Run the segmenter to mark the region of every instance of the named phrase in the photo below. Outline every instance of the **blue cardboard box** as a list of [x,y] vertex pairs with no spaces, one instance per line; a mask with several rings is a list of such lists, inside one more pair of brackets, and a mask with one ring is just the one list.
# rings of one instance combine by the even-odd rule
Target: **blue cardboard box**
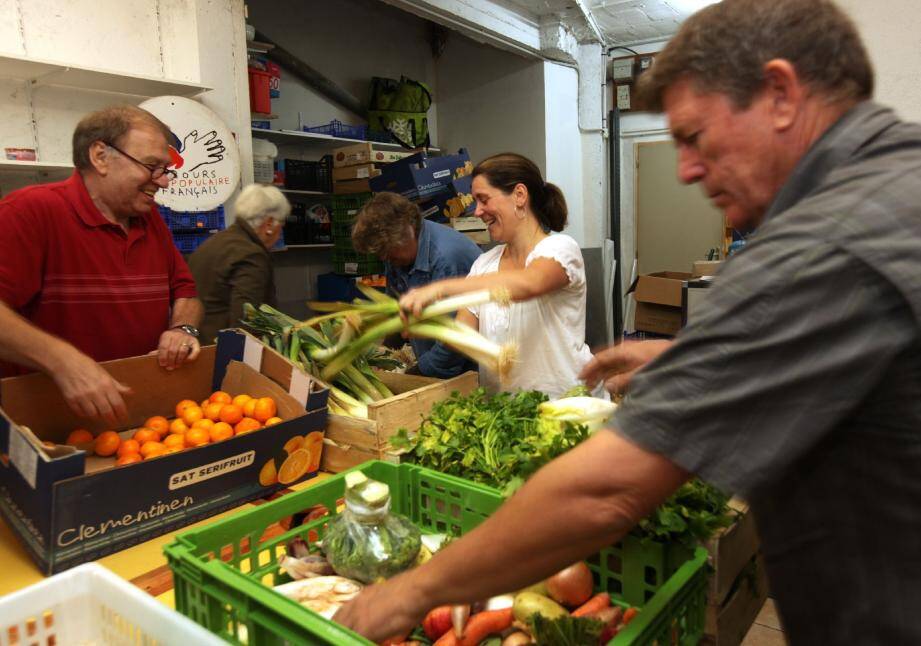
[[370,187],[373,192],[396,192],[413,201],[424,201],[433,199],[439,194],[445,192],[453,181],[472,173],[473,167],[467,149],[460,149],[457,154],[429,157],[427,153],[421,152],[384,166],[382,174],[370,179]]
[[[151,415],[168,416],[180,399],[204,400],[214,390],[274,397],[283,422],[268,428],[118,468],[114,457],[104,458],[62,443],[70,431],[80,426],[98,434],[105,425],[78,418],[70,411],[50,377],[37,373],[0,380],[3,407],[0,411],[0,512],[44,573],[52,574],[148,540],[316,475],[326,424],[328,391],[250,334],[237,330],[221,331],[217,346],[205,346],[197,360],[169,373],[159,367],[156,356],[133,357],[101,364],[118,380],[131,386],[134,392],[126,398],[130,417],[126,430],[138,427]],[[278,476],[289,457],[292,461],[281,483]]]

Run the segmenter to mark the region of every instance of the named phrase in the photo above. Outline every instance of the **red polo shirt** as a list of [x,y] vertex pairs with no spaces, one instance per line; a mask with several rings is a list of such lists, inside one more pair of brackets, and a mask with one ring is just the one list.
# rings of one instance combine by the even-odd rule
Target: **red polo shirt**
[[[97,361],[141,355],[156,349],[162,332],[168,327],[173,300],[196,296],[195,284],[187,265],[173,243],[169,232],[155,208],[145,217],[131,217],[128,232],[106,219],[91,200],[81,176],[76,172],[66,181],[32,186],[13,192],[0,202],[0,300],[44,330],[66,340]],[[10,365],[3,370],[9,375]]]

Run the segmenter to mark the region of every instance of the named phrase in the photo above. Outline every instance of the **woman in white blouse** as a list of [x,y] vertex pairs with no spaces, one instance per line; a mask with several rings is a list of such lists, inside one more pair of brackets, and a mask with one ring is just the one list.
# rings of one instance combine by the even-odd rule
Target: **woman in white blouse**
[[585,342],[585,317],[586,289],[584,265],[579,246],[573,238],[561,233],[567,222],[567,209],[564,196],[558,187],[544,181],[537,166],[525,157],[512,153],[503,153],[484,159],[473,171],[473,195],[477,203],[476,214],[487,225],[491,238],[500,244],[483,254],[474,262],[468,277],[438,281],[406,293],[399,302],[405,311],[419,313],[424,306],[438,299],[462,293],[500,286],[507,288],[513,302],[509,307],[491,303],[458,312],[457,320],[479,330],[484,336],[500,344],[513,343],[518,347],[517,361],[504,380],[480,367],[481,384],[492,390],[535,389],[555,398],[579,383],[578,373],[593,356]]

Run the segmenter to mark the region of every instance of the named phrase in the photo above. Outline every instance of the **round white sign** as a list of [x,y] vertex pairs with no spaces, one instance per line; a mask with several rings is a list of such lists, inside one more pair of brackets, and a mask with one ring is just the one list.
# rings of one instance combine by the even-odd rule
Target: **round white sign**
[[138,106],[149,111],[170,127],[174,137],[169,150],[174,162],[171,168],[177,175],[167,187],[158,191],[155,198],[158,204],[180,212],[196,212],[212,210],[225,203],[235,191],[240,180],[240,156],[234,137],[220,118],[210,109],[194,100],[175,96],[160,96],[145,101]]

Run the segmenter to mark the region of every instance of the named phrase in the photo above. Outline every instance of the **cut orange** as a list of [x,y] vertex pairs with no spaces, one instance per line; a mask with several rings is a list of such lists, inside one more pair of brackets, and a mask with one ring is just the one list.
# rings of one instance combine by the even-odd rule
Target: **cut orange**
[[120,457],[126,454],[135,453],[139,453],[140,449],[140,443],[134,439],[128,439],[121,442],[117,450],[117,455]]
[[209,402],[213,403],[217,403],[226,404],[232,403],[233,399],[229,394],[223,391],[214,391],[209,398]]
[[183,410],[188,407],[192,406],[199,407],[198,403],[190,399],[186,399],[181,401],[177,404],[175,409],[176,417],[181,418]]
[[94,437],[91,432],[85,429],[75,429],[68,434],[65,444],[75,446],[79,444],[86,444],[94,441]]
[[212,442],[219,442],[230,438],[234,436],[234,431],[227,423],[220,423],[213,425],[209,432],[210,440]]
[[185,435],[185,441],[187,446],[194,447],[205,445],[210,443],[210,434],[207,430],[199,428],[191,428]]
[[115,454],[121,442],[120,436],[115,432],[110,430],[102,433],[95,439],[94,446],[94,452],[98,455],[107,457]]
[[253,410],[253,417],[259,421],[264,422],[276,415],[277,409],[275,401],[269,397],[262,397],[257,400]]
[[220,410],[220,420],[228,424],[233,425],[239,422],[243,417],[243,410],[238,406],[234,404],[227,404]]
[[285,485],[290,484],[298,480],[306,474],[310,465],[311,456],[308,452],[302,449],[298,449],[291,454],[283,463],[281,467],[278,471],[278,482]]
[[169,422],[164,416],[153,416],[146,420],[143,426],[157,432],[161,438],[169,432]]
[[162,443],[168,448],[176,448],[181,449],[185,448],[185,439],[184,434],[170,434],[163,439]]
[[116,464],[120,466],[141,462],[143,459],[140,454],[135,452],[133,453],[127,453],[118,457]]
[[147,443],[153,441],[160,441],[160,435],[155,431],[148,428],[141,428],[133,434],[133,439],[138,442],[138,444],[142,446]]
[[176,418],[170,423],[169,432],[175,434],[184,434],[189,428],[181,418]]
[[252,418],[246,417],[236,424],[234,428],[235,435],[238,435],[258,430],[262,427],[261,423],[259,421]]

